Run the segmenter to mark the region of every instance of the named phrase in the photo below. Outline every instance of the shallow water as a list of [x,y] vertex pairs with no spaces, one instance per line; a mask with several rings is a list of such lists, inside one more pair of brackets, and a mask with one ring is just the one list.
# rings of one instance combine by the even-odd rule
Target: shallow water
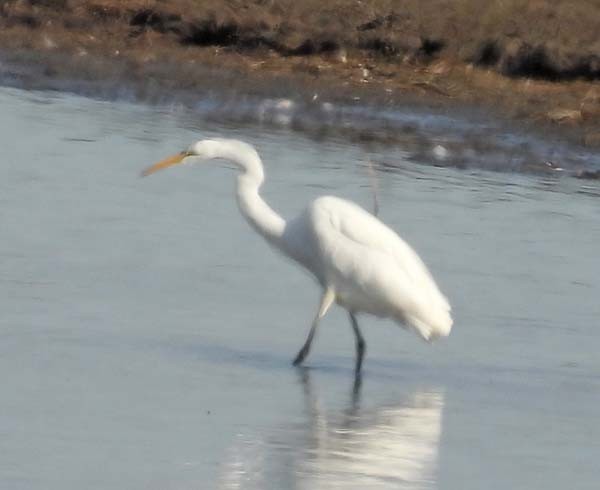
[[[400,96],[389,91],[384,98],[378,89],[350,99],[334,91],[305,87],[292,87],[280,81],[255,83],[219,70],[205,70],[196,81],[199,88],[191,90],[174,81],[167,87],[151,77],[136,81],[127,64],[116,59],[74,66],[72,61],[59,53],[3,52],[0,48],[0,85],[32,90],[52,90],[130,103],[139,102],[168,108],[169,112],[177,112],[181,118],[193,121],[204,120],[214,125],[241,128],[263,127],[268,132],[281,130],[292,131],[317,141],[336,138],[345,142],[358,142],[371,152],[376,147],[395,147],[396,154],[402,148],[404,162],[456,168],[519,172],[558,177],[566,175],[597,181],[600,176],[600,154],[594,149],[575,143],[582,138],[569,137],[566,130],[490,117],[488,112],[469,107],[431,102],[434,107],[429,107],[424,97],[419,104],[405,102],[403,106],[386,98]],[[164,79],[174,68],[165,63],[152,67]],[[374,165],[395,168],[398,163],[397,156],[387,160],[373,160]]]
[[[374,155],[336,139],[317,143],[289,132],[198,121],[186,110],[96,101],[78,97],[2,88],[0,92],[1,179],[0,184],[0,387],[0,487],[10,489],[334,489],[338,488],[485,489],[595,489],[600,478],[600,364],[598,246],[600,241],[599,186],[590,182],[425,166],[408,160],[406,154],[390,149]],[[310,198],[326,193],[346,197],[372,207],[368,160],[390,163],[377,171],[381,217],[418,249],[454,305],[455,328],[449,338],[430,346],[386,320],[360,319],[368,347],[362,383],[355,383],[353,372],[354,340],[345,314],[337,308],[325,318],[305,370],[292,369],[290,361],[304,340],[319,294],[310,277],[274,254],[244,223],[234,204],[232,170],[222,165],[180,169],[139,180],[139,169],[203,136],[239,137],[256,145],[265,160],[267,180],[263,195],[285,216],[294,215]]]

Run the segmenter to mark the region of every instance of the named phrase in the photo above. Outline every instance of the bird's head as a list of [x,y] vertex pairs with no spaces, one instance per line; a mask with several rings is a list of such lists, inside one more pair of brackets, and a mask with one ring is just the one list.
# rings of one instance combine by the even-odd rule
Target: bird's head
[[147,176],[158,171],[175,165],[192,163],[201,160],[208,160],[221,157],[223,141],[216,139],[204,139],[196,142],[189,146],[186,150],[166,158],[149,167],[142,171],[141,176]]

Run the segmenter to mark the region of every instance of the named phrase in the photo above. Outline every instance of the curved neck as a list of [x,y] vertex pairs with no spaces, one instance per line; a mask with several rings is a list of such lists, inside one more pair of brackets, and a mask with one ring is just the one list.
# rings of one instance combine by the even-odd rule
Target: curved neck
[[222,156],[237,165],[244,172],[238,176],[236,197],[240,211],[253,228],[272,244],[279,246],[285,227],[285,220],[266,203],[259,194],[259,190],[264,180],[264,174],[262,162],[257,152],[251,146],[242,143],[239,148],[226,148]]

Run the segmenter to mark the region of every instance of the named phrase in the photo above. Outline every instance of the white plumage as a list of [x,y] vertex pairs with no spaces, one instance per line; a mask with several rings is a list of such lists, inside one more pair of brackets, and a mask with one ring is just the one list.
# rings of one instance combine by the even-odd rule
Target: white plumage
[[451,309],[447,300],[438,288],[428,269],[413,249],[381,221],[354,203],[336,197],[326,196],[315,199],[301,215],[287,222],[271,209],[258,193],[264,178],[262,162],[252,146],[237,140],[213,139],[199,141],[180,154],[163,160],[145,171],[143,176],[178,163],[219,158],[231,161],[243,171],[238,177],[237,198],[240,210],[252,227],[272,245],[308,269],[323,288],[323,295],[307,340],[295,359],[294,364],[301,363],[307,355],[318,324],[334,301],[348,310],[356,338],[357,353],[356,370],[360,371],[365,345],[354,314],[365,313],[391,318],[403,326],[411,328],[427,341],[449,334],[452,326]]

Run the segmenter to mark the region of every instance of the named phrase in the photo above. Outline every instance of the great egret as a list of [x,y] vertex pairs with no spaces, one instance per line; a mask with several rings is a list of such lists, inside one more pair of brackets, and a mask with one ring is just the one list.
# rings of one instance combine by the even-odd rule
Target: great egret
[[317,198],[295,219],[286,221],[272,209],[258,193],[265,178],[262,162],[256,150],[249,144],[236,140],[215,138],[198,141],[182,152],[161,161],[143,171],[143,177],[173,165],[203,160],[224,159],[233,163],[242,170],[237,179],[237,200],[240,211],[252,227],[273,246],[308,269],[322,287],[321,299],[306,341],[293,362],[294,366],[302,363],[309,352],[318,324],[334,301],[348,311],[356,342],[356,373],[360,372],[365,349],[365,343],[356,319],[356,313],[366,313],[391,318],[406,328],[411,328],[427,342],[449,334],[452,326],[451,307],[416,252],[393,231],[375,217],[354,203],[336,197],[326,196]]

